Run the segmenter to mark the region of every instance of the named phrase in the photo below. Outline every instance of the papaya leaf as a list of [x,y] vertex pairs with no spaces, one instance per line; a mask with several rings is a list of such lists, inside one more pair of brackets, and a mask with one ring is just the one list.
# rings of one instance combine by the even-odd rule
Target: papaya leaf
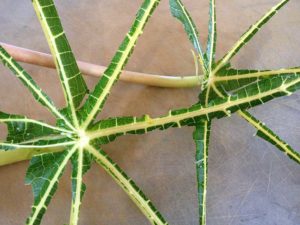
[[131,134],[142,134],[156,130],[162,130],[184,126],[195,126],[193,137],[196,145],[196,169],[198,190],[199,220],[200,225],[206,225],[206,215],[208,163],[208,154],[209,140],[212,120],[229,116],[236,112],[257,129],[257,135],[274,145],[295,161],[300,163],[300,154],[284,141],[269,128],[253,116],[246,110],[279,97],[289,95],[300,89],[300,67],[276,70],[235,69],[230,66],[230,60],[288,1],[284,0],[275,6],[260,20],[252,26],[219,62],[215,64],[216,40],[217,33],[216,26],[216,5],[215,0],[209,0],[209,31],[205,54],[201,49],[197,29],[189,13],[180,0],[169,0],[172,15],[182,23],[189,38],[197,52],[204,73],[202,87],[198,102],[188,107],[180,109],[171,109],[167,114],[153,119],[147,114],[141,117],[132,116],[103,118],[99,121],[94,120],[101,111],[114,84],[127,63],[144,28],[160,1],[156,0],[144,0],[130,29],[108,67],[85,102],[82,102],[88,90],[76,63],[75,59],[65,34],[57,12],[53,0],[33,0],[33,5],[42,26],[53,56],[64,92],[66,101],[66,107],[59,110],[24,69],[0,46],[0,58],[3,64],[11,70],[29,90],[37,101],[48,109],[56,117],[56,124],[52,125],[20,115],[14,115],[0,112],[0,123],[6,124],[8,132],[6,140],[0,142],[0,164],[11,163],[13,157],[15,161],[32,158],[26,176],[26,184],[31,184],[33,189],[34,201],[31,214],[25,223],[29,225],[39,225],[56,190],[60,179],[68,162],[72,164],[72,199],[69,225],[79,225],[79,215],[81,203],[86,189],[83,179],[94,161],[100,165],[126,193],[153,225],[164,225],[169,224],[162,215],[131,178],[102,150],[104,145],[114,141],[120,136]]

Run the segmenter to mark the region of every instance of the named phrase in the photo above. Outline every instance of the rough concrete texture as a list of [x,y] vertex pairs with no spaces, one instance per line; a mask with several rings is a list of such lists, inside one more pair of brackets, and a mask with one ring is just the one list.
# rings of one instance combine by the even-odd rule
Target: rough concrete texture
[[[253,137],[254,129],[234,114],[232,117],[214,121],[209,154],[208,211],[207,225],[300,225],[300,166],[286,157],[274,147],[257,137]],[[192,138],[192,128],[170,129],[164,132],[157,131],[146,135],[121,137],[104,148],[137,183],[149,197],[172,225],[194,225],[198,223],[194,154],[195,150]],[[100,0],[65,0],[56,2],[64,26],[77,59],[104,65],[108,64],[130,25],[138,8],[142,1]],[[126,69],[149,73],[187,75],[194,73],[194,65],[189,43],[180,24],[169,15],[168,0],[164,0],[154,14],[146,28]],[[265,26],[253,40],[233,60],[234,67],[243,68],[278,68],[300,66],[300,19],[299,15],[300,1],[291,0],[269,24]],[[85,178],[87,190],[82,206],[80,224],[89,225],[103,224],[108,225],[143,225],[148,223],[138,209],[124,193],[102,169],[94,165]],[[174,90],[149,87],[119,82],[113,89],[101,118],[119,115],[141,115],[147,113],[153,116],[165,114],[169,109],[188,106],[196,101],[198,88]],[[0,41],[45,52],[50,52],[30,2],[18,0],[0,0]],[[217,56],[221,57],[233,44],[243,32],[267,10],[280,0],[217,0],[218,35]],[[23,224],[30,211],[32,200],[31,188],[24,185],[24,175],[29,162],[24,162],[0,168],[0,224],[7,225]],[[250,111],[272,128],[299,151],[300,143],[300,97],[299,93],[289,97],[284,97]],[[0,66],[1,81],[0,86],[0,110],[6,112],[24,114],[53,123],[53,119],[46,110],[39,106],[16,78],[4,67]],[[70,172],[69,167],[60,182],[58,190],[49,207],[42,224],[49,225],[68,223],[70,207]],[[64,101],[58,78],[54,70],[24,65],[30,74],[53,99],[58,106],[64,106]],[[183,0],[199,27],[201,43],[205,42],[207,34],[208,0]],[[96,78],[85,78],[91,88],[96,82]]]

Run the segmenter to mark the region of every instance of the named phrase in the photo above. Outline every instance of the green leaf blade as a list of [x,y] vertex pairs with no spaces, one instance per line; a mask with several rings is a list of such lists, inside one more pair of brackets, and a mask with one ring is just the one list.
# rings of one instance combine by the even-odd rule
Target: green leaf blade
[[130,29],[112,60],[112,61],[95,87],[93,91],[89,96],[82,109],[81,110],[82,126],[80,127],[86,128],[93,122],[98,113],[102,110],[107,98],[114,83],[117,81],[122,70],[125,66],[134,49],[138,38],[142,33],[146,24],[153,12],[159,4],[160,0],[144,0],[144,1],[137,14],[133,24]]
[[55,128],[41,122],[32,120],[27,118],[23,116],[9,114],[2,112],[0,112],[0,123],[5,123],[7,126],[8,133],[7,137],[7,141],[12,141],[16,143],[27,141],[34,138],[52,134],[59,134],[63,131],[56,130]]
[[66,117],[61,114],[54,105],[53,102],[48,95],[44,92],[42,90],[36,83],[28,73],[10,56],[4,48],[0,45],[0,59],[4,65],[5,66],[11,70],[17,78],[21,80],[21,81],[29,90],[32,94],[33,96],[36,100],[38,102],[42,105],[48,108],[49,111],[53,113],[56,117],[56,118],[60,118],[69,128],[73,129],[73,127],[66,118]]
[[[289,95],[291,94],[300,88],[300,75],[297,74],[284,77],[276,76],[269,79],[263,79],[245,87],[235,92],[234,95],[227,96],[226,98],[217,98],[212,100],[206,107],[199,103],[194,105],[189,108],[171,110],[168,115],[156,118],[151,118],[147,115],[140,118],[133,117],[128,120],[126,118],[113,118],[96,123],[94,128],[92,127],[88,134],[91,139],[97,139],[95,138],[106,137],[108,141],[109,138],[127,134],[142,134],[157,129],[163,130],[172,127],[191,126],[195,126],[196,123],[202,120],[213,120],[211,119],[226,117],[239,110],[245,110],[262,104],[279,97]],[[118,125],[117,120],[127,120],[126,124]],[[101,130],[97,132],[97,126],[102,126]]]
[[287,155],[290,158],[299,164],[300,164],[300,153],[293,149],[288,143],[283,140],[269,128],[263,123],[257,119],[247,111],[239,111],[238,114],[247,121],[254,127],[258,130],[257,131],[256,135],[275,146],[281,151]]
[[171,0],[169,1],[171,14],[176,18],[183,24],[185,31],[187,34],[189,39],[196,50],[199,55],[200,53],[203,57],[203,52],[198,39],[199,33],[191,17],[181,1],[179,0]]
[[220,69],[229,62],[231,58],[235,56],[243,46],[247,44],[262,27],[264,25],[280,10],[283,6],[289,2],[289,0],[283,0],[269,10],[264,16],[248,29],[234,45],[230,51],[223,57],[217,65],[214,71],[218,71]]
[[83,182],[83,177],[86,172],[90,169],[92,161],[92,157],[86,150],[85,152],[83,148],[79,148],[77,152],[74,153],[71,159],[72,167],[72,202],[70,220],[70,225],[77,225],[79,220],[79,213],[82,199],[84,194],[86,190],[86,186]]
[[79,106],[84,97],[88,91],[87,87],[79,69],[72,51],[64,31],[61,23],[53,0],[33,0],[33,5],[40,22],[44,31],[45,35],[56,65],[67,102],[67,107],[70,112],[73,124],[78,128],[78,119],[76,114],[76,110]]
[[210,0],[209,13],[210,17],[209,18],[209,25],[208,38],[206,50],[206,53],[208,61],[208,71],[211,71],[213,67],[215,59],[216,47],[217,36],[216,11],[215,0]]
[[276,77],[282,78],[280,79],[285,79],[289,77],[294,76],[300,75],[300,68],[296,67],[297,68],[292,68],[273,70],[253,70],[239,69],[235,69],[228,67],[229,68],[224,68],[219,71],[214,78],[214,84],[217,89],[222,91],[228,95],[233,95],[240,90],[244,89],[248,86],[263,80],[267,80]]
[[146,196],[142,191],[128,175],[108,156],[102,149],[98,150],[92,146],[88,146],[87,149],[93,156],[96,162],[107,171],[116,182],[127,194],[134,202],[149,220],[151,224],[156,225],[165,225],[169,224],[166,221],[150,200]]
[[179,0],[169,0],[170,10],[172,15],[176,18],[183,24],[185,32],[186,32],[190,41],[197,52],[199,56],[200,63],[203,71],[206,75],[207,71],[207,67],[202,48],[198,38],[199,38],[199,33],[197,29],[193,20],[181,1]]
[[28,141],[17,143],[12,142],[14,141],[8,142],[0,142],[0,149],[3,150],[8,150],[27,149],[32,149],[51,148],[64,147],[69,146],[75,144],[75,141],[73,141],[68,138],[61,136],[42,136],[44,137],[33,139]]
[[6,142],[0,142],[0,149],[7,150],[14,150],[17,148],[30,148],[55,147],[67,145],[71,140],[68,136],[73,135],[69,131],[49,125],[45,123],[27,118],[28,117],[23,116],[8,114],[0,111],[0,123],[6,123],[7,127],[8,134],[7,135]]
[[195,140],[196,150],[196,171],[198,190],[198,195],[199,217],[199,224],[201,225],[205,225],[206,223],[206,213],[207,191],[207,184],[208,178],[207,180],[208,172],[208,153],[209,141],[211,126],[211,122],[209,121],[203,121],[205,122],[198,123],[196,126],[193,136],[194,142]]
[[76,149],[76,146],[72,148],[73,149],[57,153],[44,154],[33,158],[27,171],[25,180],[26,184],[32,185],[33,192],[34,198],[34,204],[32,207],[32,211],[31,216],[27,219],[26,224],[29,225],[39,225],[43,216],[46,211],[46,209],[50,202],[57,188],[59,180],[63,172],[68,161]]

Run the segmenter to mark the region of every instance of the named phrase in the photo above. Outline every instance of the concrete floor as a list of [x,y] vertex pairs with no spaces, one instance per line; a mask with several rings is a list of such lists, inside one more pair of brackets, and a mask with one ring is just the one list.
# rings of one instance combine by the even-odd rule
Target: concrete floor
[[[243,120],[234,115],[232,117],[214,121],[209,154],[208,213],[207,225],[300,225],[300,166],[290,160],[265,141],[253,136],[254,130]],[[120,164],[145,192],[172,225],[197,225],[197,201],[195,177],[194,150],[191,127],[150,133],[146,135],[121,137],[115,142],[104,147],[114,160]],[[142,0],[121,1],[117,0],[102,1],[90,0],[84,1],[74,0],[56,1],[68,37],[77,59],[107,65],[129,27]],[[149,22],[126,69],[150,73],[188,75],[194,72],[193,58],[190,52],[191,47],[180,24],[171,18],[168,8],[168,1],[164,0]],[[276,68],[300,66],[300,19],[299,15],[300,1],[291,0],[289,4],[243,49],[233,61],[234,66],[241,68]],[[147,221],[131,201],[103,170],[95,165],[86,176],[87,191],[82,206],[80,224],[89,225],[145,225]],[[153,116],[164,114],[171,108],[184,107],[196,102],[198,89],[172,90],[148,87],[119,82],[114,88],[101,117],[121,115],[141,115],[147,113]],[[49,52],[46,42],[29,0],[0,0],[0,41],[41,51]],[[218,34],[217,56],[221,57],[247,28],[267,10],[280,0],[217,0]],[[0,168],[0,224],[7,225],[23,224],[29,214],[32,201],[31,187],[24,185],[24,175],[29,162],[24,162]],[[285,97],[251,110],[256,116],[264,121],[294,147],[299,150],[300,142],[300,97],[299,93],[289,97]],[[53,118],[37,104],[24,87],[4,67],[0,66],[1,81],[0,88],[0,111],[22,114],[52,122]],[[68,169],[61,180],[58,191],[52,201],[42,224],[53,225],[67,223],[70,209],[70,170]],[[26,69],[59,106],[63,106],[64,102],[56,74],[53,70],[24,65]],[[201,41],[205,41],[207,34],[208,1],[184,0],[199,28]],[[90,88],[98,81],[93,78],[86,78]]]

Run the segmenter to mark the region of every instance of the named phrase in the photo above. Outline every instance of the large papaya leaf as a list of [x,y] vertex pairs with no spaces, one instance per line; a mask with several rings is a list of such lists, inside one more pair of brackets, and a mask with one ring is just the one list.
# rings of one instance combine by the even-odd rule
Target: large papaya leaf
[[[118,79],[120,73],[126,64],[144,27],[158,4],[159,0],[145,0],[140,8],[133,24],[108,68],[81,109],[78,109],[87,90],[85,83],[78,68],[59,19],[53,0],[33,0],[34,6],[45,33],[59,72],[67,103],[67,107],[58,111],[50,99],[36,84],[20,65],[14,61],[6,51],[0,46],[0,58],[6,67],[7,65],[33,94],[37,101],[48,108],[57,118],[56,123],[57,127],[21,116],[5,114],[0,112],[0,122],[6,123],[8,127],[8,133],[7,142],[0,143],[0,148],[7,149],[29,150],[31,154],[38,154],[31,161],[26,177],[26,184],[32,184],[34,196],[34,203],[31,216],[27,220],[27,224],[34,225],[40,224],[43,216],[57,188],[58,182],[69,160],[72,164],[72,203],[70,221],[70,225],[78,225],[80,206],[86,187],[83,181],[83,175],[89,170],[92,158],[105,169],[141,210],[152,224],[168,224],[149,200],[126,173],[102,150],[101,146],[114,140],[119,136],[127,134],[141,134],[157,129],[164,130],[172,127],[195,126],[194,138],[196,145],[196,161],[200,224],[205,225],[206,221],[206,203],[208,147],[211,123],[212,119],[228,116],[236,111],[258,130],[258,135],[276,146],[299,164],[300,158],[299,154],[267,127],[245,110],[264,103],[281,96],[289,95],[300,88],[300,69],[296,68],[269,71],[247,70],[237,70],[230,68],[229,61],[282,6],[289,1],[282,1],[269,11],[264,17],[248,30],[221,61],[215,66],[216,23],[215,0],[210,0],[209,34],[206,49],[206,54],[203,54],[198,38],[198,32],[192,19],[180,0],[170,0],[171,14],[182,22],[190,40],[198,53],[205,76],[203,87],[199,102],[191,107],[169,111],[168,115],[152,119],[148,114],[142,117],[124,117],[104,119],[94,124],[94,119],[102,108],[113,85]],[[49,153],[47,148],[52,148],[54,152]]]

